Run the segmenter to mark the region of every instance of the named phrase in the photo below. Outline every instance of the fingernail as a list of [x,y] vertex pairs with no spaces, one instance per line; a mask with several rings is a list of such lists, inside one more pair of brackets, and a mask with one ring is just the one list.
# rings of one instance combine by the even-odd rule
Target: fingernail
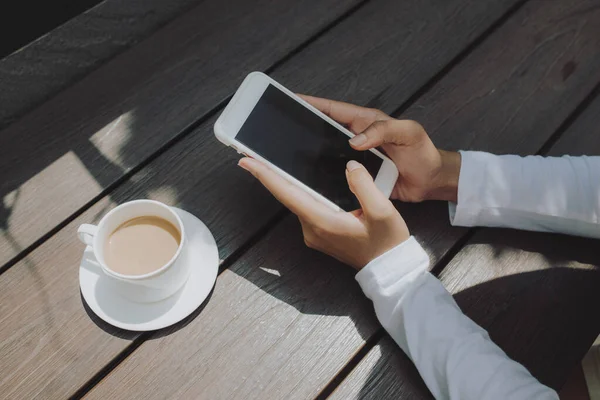
[[250,172],[250,171],[242,162],[243,159],[240,159],[238,162],[238,166],[245,170]]
[[357,169],[361,167],[361,164],[356,161],[352,160],[347,163],[347,170],[350,172]]
[[349,140],[352,145],[358,146],[362,145],[367,142],[367,138],[366,135],[362,134],[360,134],[353,137]]

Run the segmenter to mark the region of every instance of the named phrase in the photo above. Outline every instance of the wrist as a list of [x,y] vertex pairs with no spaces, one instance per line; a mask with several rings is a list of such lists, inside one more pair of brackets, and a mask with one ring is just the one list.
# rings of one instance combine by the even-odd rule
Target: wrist
[[399,290],[404,290],[417,283],[418,276],[428,271],[430,264],[429,257],[412,235],[410,238],[376,258],[372,260],[362,269],[356,275],[356,279],[367,296],[372,299],[379,294],[386,292],[393,287],[395,292]]
[[441,167],[434,181],[433,187],[427,196],[429,200],[435,200],[448,201],[456,203],[458,196],[458,187],[461,164],[461,157],[460,153],[441,150],[438,150],[441,158]]

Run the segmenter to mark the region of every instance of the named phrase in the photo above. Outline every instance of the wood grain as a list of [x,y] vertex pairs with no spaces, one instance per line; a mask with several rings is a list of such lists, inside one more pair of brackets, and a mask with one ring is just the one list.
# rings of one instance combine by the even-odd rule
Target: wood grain
[[472,0],[449,1],[439,0],[420,1],[381,1],[370,3],[341,23],[338,28],[322,37],[294,58],[294,62],[286,63],[273,75],[292,89],[315,95],[339,99],[356,104],[379,108],[388,113],[392,113],[473,42],[508,10],[519,2],[514,0],[487,2]]
[[[600,79],[597,52],[600,47],[598,31],[600,15],[596,9],[588,14],[581,12],[590,8],[591,2],[551,2],[538,1],[529,3],[418,101],[405,114],[422,122],[438,145],[445,148],[480,149],[500,153],[535,153]],[[560,387],[575,364],[598,332],[591,311],[598,303],[593,287],[597,284],[595,273],[589,270],[570,272],[557,269],[550,277],[540,273],[523,274],[494,281],[495,274],[502,275],[547,266],[547,262],[534,253],[518,252],[506,244],[500,247],[509,249],[507,259],[494,262],[494,252],[483,244],[470,252],[469,263],[457,257],[443,274],[445,283],[455,292],[462,291],[457,297],[467,314],[490,330],[494,339],[514,357],[525,364],[542,381],[556,388]],[[412,218],[411,206],[403,209],[412,232],[418,235],[423,229],[438,233],[434,242],[420,240],[429,251],[433,248],[438,260],[464,233],[463,229],[450,229],[445,219],[427,216],[427,210],[433,212],[446,206],[442,204],[419,205],[423,218]],[[574,154],[600,149],[595,134],[599,107],[596,102],[574,124],[569,135],[558,141],[568,152]],[[389,385],[376,383],[385,379],[381,371],[397,376],[387,362],[372,373],[359,365],[357,372],[341,383],[340,390],[349,396],[358,396],[361,386],[354,381],[370,382],[369,395],[376,397],[380,394],[389,393]],[[566,252],[555,256],[567,264],[583,250],[578,239],[547,236],[548,247],[558,247]],[[493,238],[501,244],[510,239],[511,245],[530,244],[529,236],[535,234],[498,231]],[[577,67],[569,74],[563,73],[565,67],[574,63]],[[556,144],[552,154],[563,153]],[[590,267],[584,263],[576,265],[585,269]],[[394,391],[387,398],[402,394]],[[396,349],[396,358],[401,357],[401,351]],[[570,245],[575,246],[572,252],[567,251]],[[572,291],[577,288],[577,297]]]
[[[95,0],[61,0],[57,2],[42,2],[29,0],[18,4],[19,8],[26,16],[21,16],[20,30],[0,39],[13,45],[15,40],[23,40],[13,35],[28,35],[29,41],[36,38],[30,36],[33,32],[40,37],[16,51],[0,61],[0,129],[4,128],[35,107],[83,77],[111,58],[135,44],[177,16],[200,2],[200,0],[172,0],[167,2],[158,0],[106,0],[102,2]],[[19,22],[19,17],[6,12],[0,19],[4,18]],[[82,13],[85,8],[98,4]],[[30,13],[34,6],[37,12]],[[56,26],[62,20],[64,24]],[[67,21],[63,18],[73,18]]]
[[586,107],[584,111],[573,123],[551,148],[548,153],[549,156],[558,156],[567,155],[576,156],[589,155],[596,156],[600,155],[600,137],[598,134],[598,128],[600,120],[600,92],[597,91],[594,100]]
[[[106,331],[93,324],[84,314],[78,294],[76,273],[82,246],[74,240],[74,232],[79,223],[94,221],[115,203],[142,197],[155,198],[184,208],[199,216],[208,224],[217,238],[223,258],[237,249],[253,234],[273,215],[281,209],[251,178],[241,174],[234,165],[235,153],[216,143],[211,133],[213,120],[209,121],[136,174],[107,199],[103,200],[1,276],[0,285],[3,294],[0,303],[16,311],[2,321],[0,356],[13,372],[0,382],[0,391],[16,396],[30,397],[36,394],[54,398],[70,394],[121,351],[136,336],[105,327]],[[347,360],[364,340],[360,335],[360,329],[349,324],[347,315],[331,316],[316,314],[312,318],[296,325],[288,333],[292,341],[302,340],[300,334],[320,324],[331,324],[341,336],[336,339],[340,344],[349,343],[346,350],[331,353],[331,360],[320,360],[321,356],[306,351],[303,367],[312,368],[311,362],[322,362],[320,384],[324,385]],[[492,23],[505,10],[498,4],[494,9],[468,6],[471,2],[455,2],[447,19],[456,31],[455,38],[465,44]],[[354,43],[355,24],[344,24],[335,28],[303,51],[310,51],[313,46],[330,49],[330,68],[345,68],[347,60],[331,49],[347,52],[348,45],[342,45],[341,39]],[[244,298],[230,295],[239,291],[261,297],[259,301],[270,307],[273,298],[245,280],[235,280],[235,291],[219,289],[236,301]],[[416,35],[412,46],[435,54],[445,47],[442,37],[446,37],[451,25],[425,24],[437,32],[432,47],[424,46]],[[408,14],[396,13],[407,21],[427,18],[431,13],[438,2],[421,3]],[[386,26],[377,25],[378,15],[368,4],[369,17],[354,19],[393,32],[403,20],[390,20]],[[366,304],[363,299],[348,312],[363,313],[360,325],[371,332],[376,326],[372,314],[362,308]],[[319,294],[304,297],[305,308],[319,310],[325,307]],[[412,72],[397,65],[385,69],[401,78]],[[379,11],[385,16],[403,4],[391,1]],[[394,103],[384,104],[391,110],[412,94],[408,91]],[[220,320],[226,326],[213,326],[230,335],[229,321],[225,318]],[[279,234],[294,246],[300,243],[297,238]],[[311,337],[312,343],[327,334],[315,327],[318,333]],[[315,60],[309,58],[301,61],[308,71]],[[265,358],[265,377],[274,372]],[[309,279],[316,282],[329,277],[312,274]],[[355,294],[351,291],[351,299],[339,295],[341,302],[353,301]],[[291,390],[296,382],[289,380],[289,385],[276,390]],[[20,340],[33,346],[13,346],[15,340]],[[350,274],[343,281],[355,286]],[[234,306],[223,305],[232,312],[240,312]],[[294,318],[294,314],[283,313],[281,318]],[[254,363],[255,359],[241,359],[245,364]],[[70,353],[58,351],[68,344]],[[464,25],[464,19],[480,21]],[[249,342],[240,342],[243,347],[254,346]],[[244,263],[244,274],[252,265]],[[314,68],[311,73],[317,77],[320,71]],[[56,275],[66,278],[57,284]],[[447,61],[456,54],[446,53]],[[156,338],[152,343],[162,343],[162,339]],[[259,258],[270,259],[265,252]],[[237,370],[240,376],[250,372]],[[250,389],[247,385],[241,393],[247,393]],[[346,88],[338,88],[346,93],[352,95]],[[111,341],[111,333],[127,340],[117,337]],[[381,38],[389,34],[381,30]],[[294,56],[288,63],[298,62]],[[315,89],[313,80],[306,80]]]
[[[60,25],[91,8],[102,1],[100,0],[58,0],[52,3],[40,2],[33,0],[24,0],[17,3],[4,3],[0,5],[0,23],[3,29],[0,39],[0,59],[5,57],[15,51],[54,29]],[[36,13],[31,13],[32,9],[35,9]]]
[[[109,198],[104,198],[36,250],[1,276],[0,327],[0,356],[7,373],[0,378],[0,392],[12,398],[61,398],[73,393],[129,344],[137,335],[117,330],[88,317],[83,309],[79,295],[77,274],[82,248],[75,238],[75,230],[80,223],[96,221],[116,203],[141,197],[156,199],[185,208],[203,219],[215,234],[223,258],[227,257],[253,235],[279,210],[269,195],[235,166],[236,154],[216,142],[212,133],[213,119],[209,119],[197,130],[156,161],[162,166],[156,169],[148,168],[135,175]],[[321,16],[304,15],[311,22],[305,25],[288,26],[288,40],[309,34],[308,29],[317,29],[319,24],[339,9],[334,7],[328,13],[316,7],[313,11]],[[67,153],[64,158],[70,171],[82,166],[78,159]],[[17,192],[6,197],[9,206],[20,198]],[[84,180],[71,183],[85,189]],[[65,201],[64,194],[54,199],[57,203]],[[247,12],[243,18],[251,19],[257,16]],[[171,60],[172,64],[184,63],[185,59]],[[261,8],[255,8],[255,14],[265,13]],[[247,198],[240,204],[239,198]]]
[[425,121],[427,129],[439,147],[449,149],[467,148],[502,153],[532,154],[538,151],[548,138],[600,80],[600,60],[597,54],[600,44],[597,8],[587,12],[586,8],[595,5],[595,1],[536,1],[530,2],[495,35],[444,79],[443,84],[437,85],[406,113],[407,117]]
[[452,261],[441,275],[442,282],[453,292],[458,303],[468,316],[488,330],[492,339],[511,357],[524,365],[543,383],[560,390],[571,371],[581,360],[600,330],[600,323],[591,317],[600,304],[597,288],[600,283],[600,274],[595,268],[600,262],[594,241],[547,234],[538,234],[505,230],[482,230]]
[[[490,331],[491,336],[509,355],[529,368],[536,377],[557,390],[561,388],[569,374],[582,359],[600,332],[600,321],[592,317],[600,304],[600,294],[597,289],[600,284],[600,256],[597,251],[597,241],[558,235],[485,229],[478,233],[444,270],[440,278],[451,291],[466,314]],[[600,122],[600,96],[596,98],[548,151],[548,156],[575,155],[600,155],[600,138],[597,133]],[[514,340],[520,336],[524,340]]]
[[[583,13],[596,1],[550,2],[541,0],[529,2],[507,22],[403,113],[404,117],[415,119],[423,124],[437,146],[444,149],[482,150],[497,153],[531,154],[537,152],[584,99],[600,79],[600,10]],[[439,260],[463,235],[466,230],[449,227],[445,203],[431,202],[419,205],[403,205],[401,209],[412,231],[418,235],[423,231],[429,232],[437,240],[422,243]],[[563,69],[574,62],[577,66],[567,78],[563,73]],[[413,208],[418,209],[418,216],[413,219]]]
[[238,399],[251,398],[304,399],[314,397],[374,331],[377,327],[371,308],[354,280],[351,269],[305,247],[302,240],[299,225],[295,218],[289,217],[262,241],[219,277],[212,299],[200,315],[184,328],[167,336],[147,341],[85,398],[137,398],[142,399],[185,398]]
[[[107,326],[91,314],[86,314],[80,296],[78,280],[78,270],[83,248],[76,238],[77,227],[84,222],[95,223],[115,205],[130,200],[141,198],[151,198],[184,208],[201,218],[212,231],[217,241],[222,259],[226,259],[254,235],[279,209],[274,200],[236,165],[237,154],[218,144],[211,133],[214,120],[210,120],[183,142],[177,152],[166,153],[162,156],[171,168],[144,171],[136,175],[109,198],[104,198],[21,261],[0,276],[0,356],[4,373],[0,375],[0,392],[8,398],[63,398],[72,394],[130,343],[138,335]],[[179,176],[177,189],[172,185],[174,176]],[[239,198],[247,199],[241,205]]]
[[405,399],[409,400],[418,399],[433,399],[433,397],[421,379],[418,372],[408,357],[398,350],[397,344],[387,334],[365,357],[346,379],[344,385],[339,386],[327,399],[336,400],[348,400],[355,399],[366,400]]
[[[515,126],[528,121],[528,112],[536,112],[540,118],[552,118],[553,124],[549,126],[544,123],[529,144],[532,148],[548,139],[579,101],[587,95],[586,89],[597,78],[591,72],[600,60],[592,57],[586,60],[581,75],[573,75],[573,82],[561,83],[563,89],[554,93],[538,90],[538,86],[552,85],[557,77],[552,74],[557,55],[569,56],[590,48],[597,41],[594,30],[585,31],[578,43],[579,48],[573,48],[572,40],[557,40],[539,50],[537,44],[527,39],[538,32],[549,34],[567,30],[568,26],[553,21],[556,14],[562,15],[565,10],[560,7],[550,8],[538,1],[521,12],[511,20],[454,70],[448,75],[448,84],[452,84],[461,78],[467,88],[472,90],[466,77],[482,67],[481,74],[487,75],[491,85],[501,88],[504,95],[482,104],[476,111],[493,116],[492,108],[504,104],[513,93],[530,96],[531,100],[524,104],[514,102],[503,111],[513,117]],[[289,364],[281,364],[281,359],[263,361],[262,354],[267,350],[252,340],[252,345],[243,353],[237,347],[230,350],[226,345],[207,345],[197,340],[188,340],[191,331],[186,335],[177,333],[168,337],[144,343],[90,393],[89,398],[102,398],[121,393],[133,396],[156,398],[185,395],[193,397],[203,393],[210,397],[221,397],[226,393],[231,397],[269,397],[296,397],[284,390],[291,385],[295,390],[306,389],[296,382],[304,378],[291,379],[287,374],[284,387],[284,372]],[[436,261],[460,238],[464,230],[452,230],[448,227],[446,210],[429,204],[402,207],[410,226]],[[248,262],[241,274],[251,274],[250,269],[260,267],[277,272],[284,261],[302,259],[306,250],[297,247],[292,238],[284,245],[272,244],[270,235],[264,247],[269,253],[268,257],[264,254],[254,262]],[[446,101],[441,94],[450,98],[449,105],[458,100],[476,103],[474,99],[459,91],[460,87],[445,91],[446,79],[442,80],[430,93],[438,93],[435,98],[428,94],[408,112],[416,113],[429,103]],[[240,367],[237,373],[228,368],[222,378],[207,371],[204,366],[208,361],[223,358],[232,363],[253,363],[254,370],[259,371],[249,376],[246,368]],[[498,44],[508,39],[529,45],[501,65],[493,65],[487,61],[489,57],[498,59],[506,49]],[[506,73],[524,64],[536,65],[539,60],[553,59],[530,75],[516,76]],[[140,367],[146,365],[169,365],[171,370],[177,364],[177,373],[148,373]],[[320,366],[324,361],[319,353],[312,357],[317,365],[318,374],[309,375],[311,379],[320,389],[324,373]],[[219,332],[215,325],[218,321],[202,319],[206,315],[202,314],[189,325],[195,330],[209,326]],[[502,139],[495,136],[495,130],[482,128],[480,140],[487,136],[493,146],[506,146]],[[368,377],[362,382],[369,382],[369,395],[377,399],[381,376]],[[233,323],[240,324],[246,317],[245,313],[229,316],[218,323],[228,328]],[[556,110],[551,107],[557,103],[562,104],[562,96],[575,99],[573,106],[566,110]],[[476,128],[470,115],[460,117],[464,120],[465,131],[470,132]],[[241,382],[241,390],[237,386],[230,392],[222,392],[226,382]],[[216,301],[208,306],[222,309],[219,315],[229,314],[229,305],[220,306]],[[443,107],[432,107],[436,114],[429,117],[434,121],[443,115]],[[398,384],[389,397],[409,395],[396,387],[407,387]],[[304,352],[302,360],[290,359],[291,365],[301,362],[307,363],[311,354]],[[352,388],[363,387],[359,384],[339,389],[358,397]],[[506,140],[515,141],[515,150],[524,145],[521,140],[508,135]],[[364,333],[373,331],[357,325],[361,339],[358,343],[365,341]],[[297,335],[314,328],[310,325],[305,329],[300,326],[293,328]],[[311,302],[328,304],[332,301],[328,296],[325,300],[311,298]],[[522,22],[534,19],[537,28],[533,29]],[[225,274],[219,278],[221,284],[234,279]],[[305,398],[317,392],[299,392],[298,398]],[[336,352],[336,356],[344,357],[348,360],[352,353]],[[247,330],[252,326],[252,313],[248,313]],[[398,372],[391,379],[404,380],[403,374]],[[438,139],[451,133],[439,130]],[[451,132],[461,148],[461,137]],[[320,275],[311,275],[314,281],[321,282]],[[405,359],[393,358],[395,363],[406,363]],[[224,328],[231,335],[235,335],[235,329]],[[279,383],[276,389],[269,386],[272,381]],[[266,296],[272,295],[269,284]],[[466,135],[464,140],[467,144],[471,137]],[[558,112],[563,119],[552,115]],[[194,382],[188,382],[191,376],[195,377]],[[178,389],[164,389],[170,385]],[[276,236],[284,235],[277,229]],[[311,372],[312,364],[305,369]],[[232,270],[240,268],[237,263]],[[461,69],[464,64],[470,69]],[[348,280],[347,287],[354,283]],[[525,94],[519,92],[523,86]],[[219,364],[217,369],[225,369]],[[285,260],[279,254],[285,254]],[[305,339],[310,343],[314,339]],[[259,310],[266,310],[262,305]],[[577,7],[586,6],[580,3]],[[546,52],[555,58],[548,57]],[[531,81],[538,83],[532,86]]]
[[239,0],[224,1],[211,0],[204,2],[138,45],[113,60],[0,133],[0,198],[4,199],[4,205],[0,206],[0,264],[4,264],[91,200],[192,123],[203,116],[230,95],[245,75],[251,70],[268,68],[355,4],[358,0],[320,1],[310,8],[291,0],[282,1],[268,0],[250,2]]

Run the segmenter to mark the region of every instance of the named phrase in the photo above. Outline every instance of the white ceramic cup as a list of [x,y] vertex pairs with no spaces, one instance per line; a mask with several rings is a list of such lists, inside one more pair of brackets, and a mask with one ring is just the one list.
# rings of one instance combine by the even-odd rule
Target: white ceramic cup
[[[98,264],[106,275],[113,280],[115,289],[123,296],[135,302],[153,302],[162,300],[172,295],[180,289],[188,279],[190,272],[189,264],[182,261],[181,254],[186,242],[185,230],[181,219],[171,208],[164,204],[153,200],[135,200],[118,206],[105,215],[97,225],[83,224],[79,227],[78,232],[79,239],[85,244],[92,247],[94,255]],[[180,231],[181,237],[179,246],[175,254],[170,261],[155,271],[141,275],[125,275],[111,270],[106,264],[104,254],[108,237],[123,223],[134,218],[143,216],[154,216],[162,218],[173,224]]]

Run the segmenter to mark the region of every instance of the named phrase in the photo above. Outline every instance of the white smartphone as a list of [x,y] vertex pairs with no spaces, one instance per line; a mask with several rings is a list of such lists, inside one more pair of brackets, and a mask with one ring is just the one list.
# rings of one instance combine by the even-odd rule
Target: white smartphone
[[349,188],[345,173],[346,163],[351,160],[355,160],[363,164],[373,177],[377,187],[389,198],[398,176],[397,168],[392,161],[377,150],[357,151],[352,148],[348,141],[354,134],[263,73],[259,72],[251,72],[245,79],[216,122],[214,128],[217,139],[241,153],[267,164],[271,169],[333,209],[349,211],[360,208],[358,201]]

